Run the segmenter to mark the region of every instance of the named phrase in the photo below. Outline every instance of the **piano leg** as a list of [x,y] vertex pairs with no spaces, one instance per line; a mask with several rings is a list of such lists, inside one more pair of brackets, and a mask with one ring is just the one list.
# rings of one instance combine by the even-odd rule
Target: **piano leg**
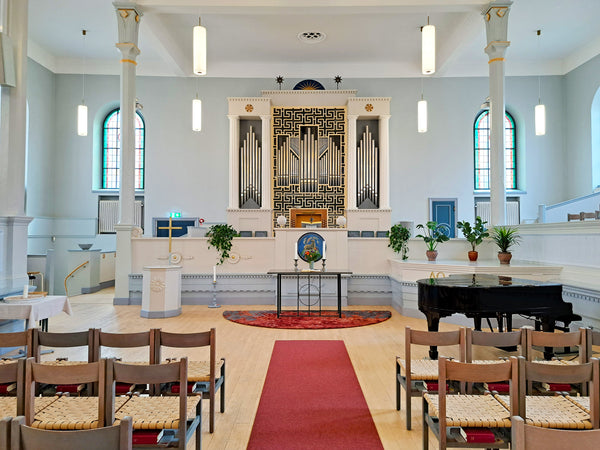
[[[554,318],[550,319],[550,318],[546,316],[541,318],[541,325],[542,331],[547,332],[555,332],[555,322]],[[553,347],[544,347],[544,360],[551,360],[554,355],[554,351]]]
[[[429,312],[425,314],[427,318],[428,331],[432,331],[435,332],[439,331],[439,325],[440,315],[436,313]],[[433,360],[438,360],[438,355],[437,346],[430,346],[429,356]]]

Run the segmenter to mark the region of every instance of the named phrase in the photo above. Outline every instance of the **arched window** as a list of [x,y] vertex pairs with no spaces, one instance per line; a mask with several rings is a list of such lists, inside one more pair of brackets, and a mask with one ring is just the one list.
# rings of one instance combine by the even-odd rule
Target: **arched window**
[[[489,110],[483,110],[477,117],[474,124],[474,186],[475,190],[486,190],[490,189],[489,179],[490,175],[490,118]],[[516,138],[516,126],[513,118],[507,111],[505,114],[505,183],[506,189],[517,189],[516,156],[517,151]]]
[[[120,117],[120,109],[117,108],[108,113],[103,123],[102,138],[102,189],[120,189],[120,167],[121,133],[120,128],[121,124]],[[137,110],[135,116],[135,189],[144,189],[144,160],[145,138],[145,125],[143,119]]]

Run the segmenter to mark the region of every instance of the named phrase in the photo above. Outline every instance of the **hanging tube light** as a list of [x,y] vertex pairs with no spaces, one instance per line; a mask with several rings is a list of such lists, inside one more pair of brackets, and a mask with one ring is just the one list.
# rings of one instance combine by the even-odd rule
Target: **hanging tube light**
[[206,75],[207,71],[207,62],[206,39],[206,29],[202,26],[199,17],[199,24],[193,28],[193,72],[197,75]]
[[429,24],[429,16],[428,19],[428,24],[422,27],[422,74],[426,74],[429,75],[435,72],[436,47],[435,49],[435,26]]
[[[535,127],[535,132],[537,136],[545,135],[546,131],[546,116],[545,105],[541,103],[541,76],[538,76],[538,104],[534,107]],[[541,33],[541,30],[537,30],[538,42],[538,53],[539,51],[539,41]]]
[[202,103],[197,94],[195,99],[193,99],[192,106],[192,130],[197,132],[201,131],[202,121]]
[[85,39],[87,32],[86,29],[82,30],[82,34],[84,42],[84,57],[82,75],[82,100],[80,105],[78,105],[77,112],[77,132],[79,136],[87,136],[88,130],[88,109],[85,103],[85,50],[86,52],[85,43]]
[[423,133],[427,132],[428,128],[428,116],[427,101],[423,99],[423,97],[421,94],[421,100],[418,101],[417,116],[418,133]]

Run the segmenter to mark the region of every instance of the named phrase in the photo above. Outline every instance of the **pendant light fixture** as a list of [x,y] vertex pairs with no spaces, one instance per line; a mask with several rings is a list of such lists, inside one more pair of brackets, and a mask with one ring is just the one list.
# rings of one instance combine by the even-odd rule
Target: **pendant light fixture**
[[196,95],[192,102],[192,130],[196,132],[200,132],[202,125],[202,103],[199,98],[198,91],[198,77],[196,77]]
[[417,128],[419,133],[423,133],[427,132],[428,128],[428,116],[427,101],[423,97],[423,80],[421,77],[421,98],[418,102],[417,107]]
[[422,36],[422,74],[430,75],[435,72],[436,47],[435,46],[435,26],[429,24],[429,15],[427,21],[427,25],[421,28]]
[[85,68],[86,48],[85,43],[87,32],[87,30],[83,29],[82,33],[84,44],[84,54],[82,76],[82,100],[80,105],[78,105],[77,112],[77,132],[79,136],[87,136],[88,130],[88,109],[85,103]]
[[201,21],[199,17],[198,25],[193,28],[193,72],[197,75],[206,75],[207,71],[207,63],[206,40],[206,29],[201,25]]
[[[546,131],[546,114],[545,105],[541,103],[541,77],[542,76],[538,75],[538,103],[535,107],[534,111],[535,123],[535,132],[537,136],[545,135]],[[541,30],[537,30],[538,55],[540,50],[540,42]]]

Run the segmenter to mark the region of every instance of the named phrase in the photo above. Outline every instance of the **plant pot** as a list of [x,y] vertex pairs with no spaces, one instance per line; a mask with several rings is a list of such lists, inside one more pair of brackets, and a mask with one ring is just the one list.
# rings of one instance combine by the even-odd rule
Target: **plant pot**
[[430,251],[432,250],[427,250],[426,253],[427,259],[430,261],[435,261],[438,253],[437,250]]
[[512,253],[508,252],[499,252],[498,254],[498,258],[500,262],[500,264],[510,264],[510,261],[512,257]]
[[310,270],[314,270],[314,261],[310,261],[309,264],[309,268]]
[[473,262],[478,260],[478,252],[476,251],[469,251],[468,254],[469,261]]

